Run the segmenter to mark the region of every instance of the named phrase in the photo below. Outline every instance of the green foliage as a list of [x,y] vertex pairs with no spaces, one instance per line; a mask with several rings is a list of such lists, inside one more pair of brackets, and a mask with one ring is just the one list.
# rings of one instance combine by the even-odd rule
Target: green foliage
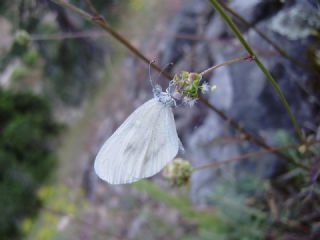
[[269,227],[268,220],[268,213],[261,210],[256,206],[252,206],[248,205],[248,199],[252,199],[252,192],[260,188],[261,192],[265,190],[263,183],[255,177],[246,176],[241,179],[240,188],[236,190],[234,182],[227,180],[222,180],[216,183],[214,192],[209,200],[213,207],[204,211],[195,209],[188,200],[188,196],[175,196],[147,181],[140,181],[134,185],[140,190],[148,193],[149,195],[163,203],[177,210],[183,218],[196,226],[196,230],[193,234],[188,233],[183,239],[194,240],[209,240],[213,239],[222,240],[256,240],[263,239]]
[[222,223],[219,218],[209,211],[203,212],[197,210],[193,208],[187,197],[175,196],[167,192],[156,186],[152,183],[148,181],[142,180],[138,182],[133,185],[140,190],[148,193],[149,195],[163,203],[173,208],[178,210],[182,217],[201,226],[199,227],[209,231],[210,229],[213,231],[218,230],[221,226]]
[[[0,15],[10,23],[13,37],[10,50],[8,53],[0,55],[0,71],[4,70],[11,65],[14,60],[21,59],[27,67],[31,66],[44,76],[40,78],[32,76],[33,83],[44,79],[39,85],[44,88],[51,97],[55,99],[58,98],[68,105],[80,105],[85,98],[94,90],[95,85],[100,78],[97,73],[104,68],[104,57],[110,52],[104,52],[105,47],[100,47],[96,40],[79,38],[75,39],[68,39],[64,41],[34,41],[35,35],[41,35],[45,37],[51,34],[71,34],[74,32],[87,31],[96,27],[85,20],[78,19],[75,24],[70,14],[57,7],[52,7],[54,3],[49,4],[45,1],[39,1],[36,5],[34,0],[12,1],[0,0]],[[115,0],[102,1],[100,0],[92,0],[92,2],[103,16],[113,25],[118,21],[120,16],[129,4]],[[13,80],[19,80],[24,77],[26,73],[25,69],[19,69],[14,73]],[[72,3],[88,11],[88,7],[85,1],[74,1]],[[36,64],[38,59],[41,59],[41,64]],[[51,19],[51,15],[56,17]],[[139,2],[135,1],[135,5]]]
[[17,67],[12,73],[12,76],[11,77],[14,82],[18,81],[26,77],[27,76],[29,71],[28,70],[28,69],[22,66],[21,67]]
[[[276,136],[275,136],[277,141],[280,146],[283,145],[291,144],[293,143],[294,137],[289,132],[282,129],[281,129],[276,132]],[[292,148],[284,151],[282,152],[285,154],[296,162],[303,162],[304,157],[305,157],[303,153],[299,151],[302,149],[300,148],[298,149]],[[290,169],[295,169],[295,167],[294,166],[290,166]]]
[[39,56],[38,52],[36,48],[30,48],[23,56],[22,58],[25,64],[29,66],[34,66],[39,58]]
[[211,200],[216,209],[215,213],[223,223],[218,233],[214,232],[212,234],[220,234],[218,239],[239,240],[244,240],[248,239],[253,240],[257,240],[261,239],[265,236],[268,225],[268,214],[260,209],[258,205],[252,206],[248,205],[249,199],[254,199],[253,195],[249,193],[258,189],[263,190],[262,183],[252,176],[246,176],[239,180],[241,189],[237,190],[230,190],[234,184],[231,181],[222,183],[216,186],[215,192]]
[[38,187],[46,181],[55,167],[55,160],[52,154],[52,141],[58,134],[61,127],[53,121],[50,106],[46,100],[39,96],[27,93],[16,93],[0,90],[0,177],[1,180],[0,185],[0,239],[16,238],[19,234],[19,224],[22,219],[27,216],[31,217],[35,215],[41,203],[39,199],[35,194]]

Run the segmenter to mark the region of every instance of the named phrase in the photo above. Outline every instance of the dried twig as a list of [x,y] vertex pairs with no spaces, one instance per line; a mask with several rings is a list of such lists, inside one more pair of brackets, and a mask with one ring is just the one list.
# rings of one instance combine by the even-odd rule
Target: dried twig
[[[234,157],[229,159],[216,162],[210,164],[202,165],[204,166],[199,166],[194,168],[194,171],[202,170],[208,168],[218,168],[226,164],[227,164],[250,158],[259,157],[270,153],[274,153],[284,151],[290,149],[296,149],[300,147],[302,145],[300,144],[289,144],[284,146],[268,149],[270,150],[261,150],[244,154],[239,156]],[[309,146],[320,143],[320,141],[314,141],[306,144],[307,145]]]
[[249,55],[247,56],[235,58],[220,64],[218,64],[203,71],[204,72],[199,73],[203,76],[215,70],[220,67],[231,64],[242,61],[251,61],[255,59],[255,57],[251,55]]

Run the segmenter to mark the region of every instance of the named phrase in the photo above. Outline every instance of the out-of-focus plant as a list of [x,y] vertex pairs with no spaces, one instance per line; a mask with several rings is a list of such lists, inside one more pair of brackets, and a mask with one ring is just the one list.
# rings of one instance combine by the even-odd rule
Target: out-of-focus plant
[[[16,89],[24,88],[41,90],[46,92],[53,100],[62,100],[63,104],[76,106],[81,104],[91,92],[99,78],[98,74],[99,68],[103,66],[104,60],[103,49],[98,45],[92,45],[90,39],[70,39],[66,41],[49,41],[39,40],[39,36],[47,36],[51,34],[73,34],[77,32],[79,27],[90,28],[84,21],[74,21],[59,7],[53,7],[46,1],[37,1],[37,5],[32,1],[22,1],[11,3],[8,1],[1,1],[0,6],[1,17],[9,24],[12,39],[11,46],[7,53],[0,55],[0,71],[17,67],[18,69],[10,79],[11,81],[7,85]],[[107,18],[111,21],[117,21],[116,13],[121,10],[116,8],[119,4],[114,1],[95,1],[101,10],[108,13]],[[56,18],[50,18],[51,14],[57,16]],[[30,80],[34,84],[28,84]],[[81,47],[82,51],[78,51]],[[18,85],[16,80],[19,80]]]
[[12,239],[16,237],[20,234],[20,224],[23,218],[27,217],[34,217],[41,205],[41,201],[36,194],[37,189],[50,178],[51,174],[55,170],[56,161],[52,153],[54,145],[53,141],[60,132],[61,126],[53,120],[51,110],[50,104],[42,97],[27,93],[16,93],[0,90],[0,180],[0,239]]
[[211,211],[201,211],[194,208],[186,195],[182,196],[176,196],[160,188],[151,182],[146,180],[142,180],[134,184],[135,187],[141,191],[148,193],[151,197],[156,199],[170,207],[177,209],[181,216],[192,223],[198,224],[201,228],[214,231],[220,228],[222,223],[218,217]]
[[175,196],[147,181],[140,181],[134,185],[140,190],[147,193],[152,197],[169,206],[177,210],[183,219],[194,226],[193,231],[187,233],[183,239],[194,240],[207,240],[211,239],[232,240],[244,240],[249,239],[256,240],[263,239],[268,229],[268,214],[255,206],[251,206],[255,199],[249,195],[259,187],[260,191],[255,193],[258,197],[265,188],[260,188],[264,185],[258,178],[247,176],[240,180],[241,189],[236,189],[233,181],[222,180],[216,184],[214,193],[209,200],[212,206],[204,210],[194,208],[190,203],[187,196],[182,194]]
[[168,165],[166,167],[163,172],[164,177],[169,180],[170,183],[174,186],[178,186],[178,187],[186,185],[189,183],[192,172],[192,167],[189,161],[180,158],[176,158]]
[[68,229],[70,222],[84,224],[80,216],[81,212],[87,208],[87,203],[84,198],[82,192],[76,191],[71,191],[66,186],[58,185],[44,185],[37,192],[37,196],[43,203],[42,212],[38,215],[37,219],[25,218],[21,225],[22,232],[27,235],[29,239],[37,240],[64,239],[68,239]]

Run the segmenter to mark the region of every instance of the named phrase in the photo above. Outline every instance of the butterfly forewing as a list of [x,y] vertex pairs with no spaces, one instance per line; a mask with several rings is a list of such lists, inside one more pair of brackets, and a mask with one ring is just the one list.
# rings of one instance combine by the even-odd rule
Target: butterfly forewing
[[149,177],[157,173],[169,162],[177,155],[179,147],[179,141],[176,130],[173,114],[171,108],[161,103],[156,99],[151,99],[132,113],[127,119],[103,145],[96,158],[94,167],[97,174],[100,178],[110,183],[115,184],[129,183],[144,178]]

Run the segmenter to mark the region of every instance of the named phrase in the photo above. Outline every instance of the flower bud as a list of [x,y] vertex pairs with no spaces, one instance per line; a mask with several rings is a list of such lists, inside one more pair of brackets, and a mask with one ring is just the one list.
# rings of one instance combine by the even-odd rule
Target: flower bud
[[172,186],[175,186],[180,187],[185,185],[189,183],[192,172],[192,167],[189,161],[185,160],[181,158],[176,158],[168,165],[166,167],[163,172],[163,176],[167,179],[168,179]]

